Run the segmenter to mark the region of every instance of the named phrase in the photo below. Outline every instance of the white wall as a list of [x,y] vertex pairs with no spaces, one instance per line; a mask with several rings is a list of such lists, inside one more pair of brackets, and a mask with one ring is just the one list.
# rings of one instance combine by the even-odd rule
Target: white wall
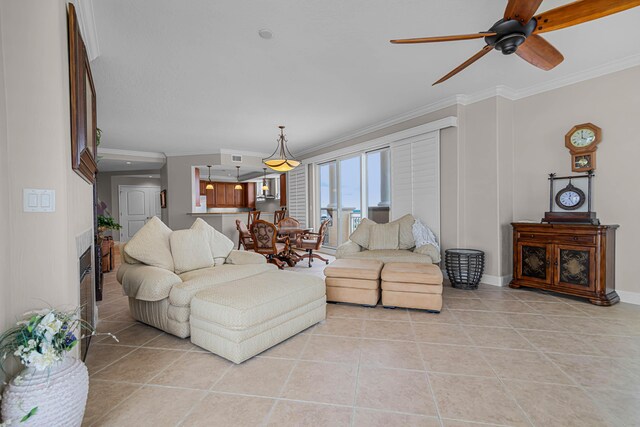
[[[6,114],[0,102],[0,123],[6,122],[6,136],[0,130],[0,192],[3,202],[0,224],[8,229],[4,242],[10,249],[8,256],[0,256],[8,266],[2,266],[2,276],[3,320],[12,322],[26,310],[42,307],[46,303],[59,307],[75,307],[79,302],[79,268],[75,237],[93,227],[92,187],[71,170],[69,88],[66,5],[65,1],[12,0],[0,2],[0,36],[2,40],[2,55]],[[52,213],[22,213],[22,188],[47,188],[56,190],[56,211]],[[2,220],[8,213],[9,221]]]
[[571,173],[569,152],[564,145],[564,136],[574,124],[591,122],[602,128],[603,138],[597,151],[597,168],[594,180],[594,209],[603,224],[618,224],[616,252],[616,290],[640,293],[640,283],[637,279],[637,243],[640,239],[640,224],[638,220],[640,209],[638,166],[640,155],[640,138],[637,128],[640,117],[640,66],[533,96],[516,101],[513,127],[516,136],[514,154],[514,217],[518,220],[528,219],[539,220],[548,208],[548,187],[546,174],[556,172],[562,175]]
[[[4,69],[3,28],[2,20],[0,18],[0,199],[3,201],[0,205],[0,236],[8,236],[10,228],[10,209],[9,186],[8,149],[5,94],[5,74]],[[5,331],[11,324],[13,320],[11,309],[10,292],[9,254],[10,243],[8,238],[0,239],[0,330]],[[4,382],[4,374],[0,369],[0,384]]]

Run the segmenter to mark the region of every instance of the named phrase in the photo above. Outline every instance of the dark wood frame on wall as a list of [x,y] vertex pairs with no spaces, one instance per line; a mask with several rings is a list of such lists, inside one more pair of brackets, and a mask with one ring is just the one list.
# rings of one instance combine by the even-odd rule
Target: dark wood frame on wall
[[96,154],[97,150],[96,95],[85,46],[81,36],[74,5],[68,4],[68,32],[70,88],[71,128],[71,143],[72,169],[89,183],[94,184],[97,171]]

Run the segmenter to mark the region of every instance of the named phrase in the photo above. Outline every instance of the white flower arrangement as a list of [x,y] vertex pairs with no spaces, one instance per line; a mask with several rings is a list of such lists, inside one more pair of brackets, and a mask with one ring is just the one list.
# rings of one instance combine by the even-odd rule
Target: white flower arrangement
[[[95,335],[99,335],[92,326],[79,318],[80,306],[73,311],[66,312],[53,309],[48,309],[28,312],[24,314],[25,319],[17,322],[15,326],[0,335],[0,367],[4,372],[4,365],[8,355],[12,355],[17,357],[22,364],[37,371],[49,370],[57,363],[62,361],[68,352],[76,346],[79,340],[75,333],[80,334],[80,339]],[[33,407],[20,421],[24,422],[37,413],[38,407]],[[14,384],[21,385],[25,379],[19,375],[13,379]],[[111,334],[107,333],[111,337],[117,341],[116,337]],[[4,427],[9,424],[1,423],[0,427]],[[86,335],[81,334],[88,331]]]

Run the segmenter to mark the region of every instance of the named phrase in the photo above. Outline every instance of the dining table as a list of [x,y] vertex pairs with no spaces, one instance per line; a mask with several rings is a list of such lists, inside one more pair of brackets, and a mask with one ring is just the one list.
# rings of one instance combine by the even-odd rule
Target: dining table
[[290,242],[289,249],[286,259],[282,259],[291,267],[295,266],[301,259],[300,257],[293,248],[292,244],[297,240],[298,236],[308,233],[313,231],[313,228],[307,227],[283,226],[278,227],[278,236],[285,236],[289,237]]

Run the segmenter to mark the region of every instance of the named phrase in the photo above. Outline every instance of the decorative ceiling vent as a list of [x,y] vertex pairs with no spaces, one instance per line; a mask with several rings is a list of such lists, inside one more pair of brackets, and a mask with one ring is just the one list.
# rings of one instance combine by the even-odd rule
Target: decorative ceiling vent
[[233,162],[237,162],[241,163],[242,161],[242,156],[240,155],[232,155],[232,160]]

